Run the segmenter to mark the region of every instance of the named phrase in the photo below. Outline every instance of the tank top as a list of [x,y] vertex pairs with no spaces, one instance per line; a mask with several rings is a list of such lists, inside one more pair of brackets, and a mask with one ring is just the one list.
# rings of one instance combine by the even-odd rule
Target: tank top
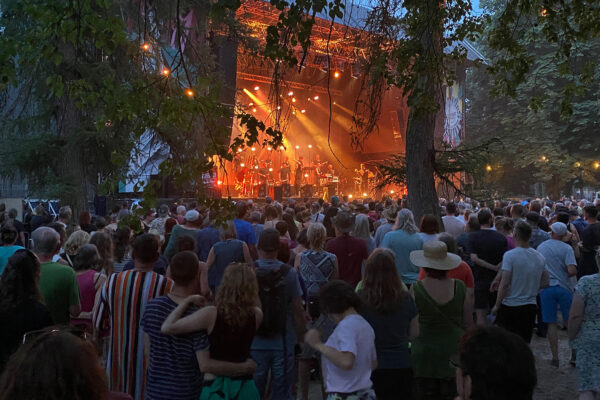
[[254,313],[243,322],[241,326],[233,327],[227,323],[221,314],[217,313],[217,316],[213,330],[209,335],[210,351],[211,358],[217,360],[237,363],[244,362],[250,357],[250,349],[256,330],[256,322]]
[[[96,293],[95,286],[95,280],[94,278],[96,273],[93,269],[78,275],[76,278],[78,283],[80,296],[81,310],[83,312],[92,312],[95,302]],[[92,319],[71,318],[71,325],[75,326],[80,325],[84,325],[91,333],[92,329]]]

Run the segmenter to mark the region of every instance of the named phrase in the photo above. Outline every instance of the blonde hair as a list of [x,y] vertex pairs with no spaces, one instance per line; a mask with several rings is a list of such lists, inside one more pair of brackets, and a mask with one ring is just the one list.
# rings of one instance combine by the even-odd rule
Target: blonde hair
[[312,224],[308,227],[307,234],[307,240],[309,244],[309,249],[317,251],[322,251],[324,246],[325,241],[327,237],[326,229],[323,224],[317,222]]
[[358,214],[356,217],[354,229],[351,232],[351,236],[358,237],[364,239],[368,239],[372,236],[370,234],[369,217],[364,214]]
[[71,234],[65,243],[64,247],[65,251],[69,256],[73,256],[77,254],[79,248],[84,245],[89,243],[90,239],[90,235],[86,232],[82,230],[77,230]]
[[250,264],[242,263],[231,263],[225,270],[221,284],[218,288],[215,300],[217,311],[224,319],[227,324],[232,327],[241,327],[247,320],[247,319],[254,316],[254,307],[259,306],[260,302],[258,294],[258,284],[254,269]]

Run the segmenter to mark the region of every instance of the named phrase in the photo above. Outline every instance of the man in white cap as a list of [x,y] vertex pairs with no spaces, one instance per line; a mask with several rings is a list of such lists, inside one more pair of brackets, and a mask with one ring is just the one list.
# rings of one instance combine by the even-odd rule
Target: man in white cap
[[567,233],[567,227],[564,223],[556,222],[551,225],[551,239],[547,240],[540,244],[537,250],[545,259],[545,268],[549,275],[549,287],[541,291],[540,295],[542,315],[543,322],[548,324],[547,336],[552,354],[552,365],[559,367],[558,352],[557,319],[557,308],[560,308],[563,322],[566,324],[569,318],[569,313],[573,296],[574,284],[572,277],[576,276],[577,270],[573,248],[563,240]]
[[178,241],[180,237],[187,235],[195,238],[201,228],[203,223],[203,219],[198,211],[194,209],[185,212],[184,225],[175,225],[171,232],[167,246],[165,249],[164,254],[167,258],[170,261],[174,255],[178,252]]

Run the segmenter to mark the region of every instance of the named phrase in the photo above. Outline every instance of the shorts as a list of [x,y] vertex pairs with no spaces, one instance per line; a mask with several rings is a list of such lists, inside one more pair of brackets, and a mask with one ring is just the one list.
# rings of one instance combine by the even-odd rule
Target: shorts
[[328,393],[327,400],[376,400],[376,395],[373,389],[365,389],[350,393]]
[[520,306],[507,306],[502,304],[498,311],[495,323],[499,326],[522,337],[527,343],[530,343],[534,327],[535,319],[537,312],[537,306],[534,304],[528,304]]
[[544,323],[557,323],[557,309],[560,308],[563,322],[566,324],[569,318],[569,313],[573,297],[573,293],[566,289],[558,285],[552,286],[545,289],[540,292],[540,296],[542,317]]
[[495,305],[496,301],[497,292],[490,292],[490,285],[480,288],[475,288],[474,293],[474,309],[479,309],[490,310]]

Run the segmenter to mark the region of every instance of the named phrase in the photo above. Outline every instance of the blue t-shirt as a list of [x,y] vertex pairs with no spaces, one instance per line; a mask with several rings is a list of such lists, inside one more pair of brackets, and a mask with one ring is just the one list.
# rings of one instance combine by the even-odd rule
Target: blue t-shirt
[[0,246],[0,275],[2,274],[7,264],[8,260],[17,250],[24,249],[22,246],[14,245],[10,245],[12,246]]
[[[198,400],[202,390],[203,377],[198,364],[196,353],[208,349],[209,345],[207,333],[203,331],[185,335],[172,336],[161,334],[161,326],[172,311],[176,308],[177,304],[167,296],[161,296],[149,301],[141,320],[141,326],[143,330],[150,338],[150,347],[145,396],[146,400],[170,399],[187,400]],[[187,316],[199,309],[195,306],[191,304],[183,315]]]
[[[294,299],[302,296],[302,291],[295,268],[291,268],[285,278],[287,307],[286,342],[285,349],[287,353],[294,352],[294,347],[296,343],[296,337],[292,314],[292,303]],[[278,335],[271,338],[261,337],[256,335],[251,346],[251,350],[282,350],[283,346],[282,335]],[[282,261],[274,260],[266,260],[257,260],[258,268],[277,269],[283,265]]]
[[215,257],[215,261],[208,271],[208,282],[210,286],[218,287],[222,280],[226,267],[233,262],[244,262],[243,243],[241,240],[233,239],[234,240],[229,240],[218,242],[213,246],[213,252]]
[[212,225],[200,230],[196,235],[196,251],[201,262],[206,262],[210,250],[216,243],[220,241],[220,234],[218,229],[217,229]]
[[549,274],[549,286],[560,286],[573,293],[574,285],[568,274],[568,265],[577,265],[573,249],[570,245],[561,241],[553,239],[545,241],[538,246],[537,251],[545,258],[545,267]]
[[257,240],[253,226],[249,222],[235,218],[234,223],[237,233],[237,238],[243,241],[249,245],[257,245]]
[[395,255],[396,268],[402,279],[405,284],[412,284],[418,280],[419,268],[410,261],[410,253],[414,250],[423,250],[423,240],[417,233],[413,234],[410,234],[403,230],[396,230],[389,232],[385,235],[380,247],[389,249],[393,251]]
[[533,248],[527,248],[518,247],[505,253],[503,259],[501,271],[512,271],[512,277],[508,293],[501,304],[508,306],[513,307],[531,304],[536,305],[536,297],[540,289],[541,277],[545,267],[545,261],[543,256]]

